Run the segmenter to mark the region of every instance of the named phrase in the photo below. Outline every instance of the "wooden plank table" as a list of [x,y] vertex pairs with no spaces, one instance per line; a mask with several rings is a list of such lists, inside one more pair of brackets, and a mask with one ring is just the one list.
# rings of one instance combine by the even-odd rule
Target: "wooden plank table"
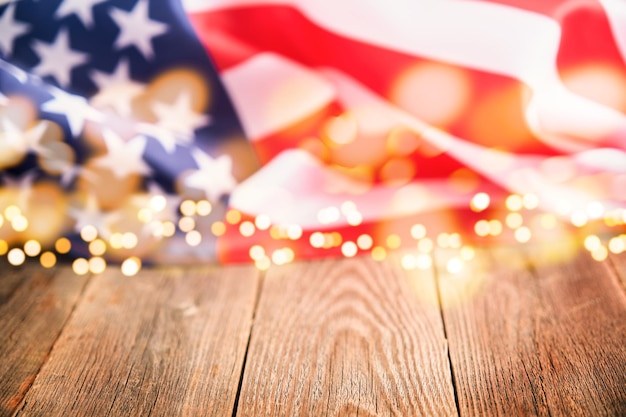
[[130,279],[111,267],[103,275],[78,277],[65,266],[49,271],[32,264],[18,269],[3,266],[0,273],[0,416],[447,416],[502,415],[625,416],[626,408],[626,253],[598,263],[582,251],[564,260],[547,259],[546,252],[502,249],[478,252],[475,260],[453,275],[444,267],[449,253],[437,252],[433,268],[404,270],[395,255],[380,263],[367,258],[300,262],[260,272],[250,266],[164,268],[146,269]]

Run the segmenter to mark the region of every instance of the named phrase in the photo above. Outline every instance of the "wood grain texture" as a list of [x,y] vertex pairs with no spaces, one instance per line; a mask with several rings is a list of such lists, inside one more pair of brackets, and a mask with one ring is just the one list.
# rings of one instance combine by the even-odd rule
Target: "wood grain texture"
[[251,267],[230,267],[222,268],[198,268],[145,270],[133,278],[123,277],[117,268],[110,268],[101,276],[94,277],[82,301],[78,306],[25,399],[24,406],[17,415],[22,416],[231,416],[248,338],[259,279],[257,271]]
[[519,250],[502,249],[489,253],[481,252],[478,259],[458,275],[440,272],[441,297],[460,411],[462,416],[484,415],[595,416],[626,416],[626,299],[608,264],[593,261],[585,251],[571,254],[565,260],[556,260],[540,249],[531,255],[532,262],[521,257]]
[[366,258],[299,263],[270,269],[265,278],[253,329],[238,409],[238,416],[383,416],[456,415],[456,411],[447,353],[432,271],[404,272],[395,260],[378,263]]
[[610,254],[609,261],[612,265],[616,272],[617,277],[620,281],[623,290],[626,292],[626,251],[619,254]]
[[19,405],[53,346],[78,299],[88,278],[75,276],[71,271],[65,268],[46,270],[36,265],[28,264],[19,268],[5,267],[0,274],[0,336],[2,341],[0,345],[0,416],[11,416]]

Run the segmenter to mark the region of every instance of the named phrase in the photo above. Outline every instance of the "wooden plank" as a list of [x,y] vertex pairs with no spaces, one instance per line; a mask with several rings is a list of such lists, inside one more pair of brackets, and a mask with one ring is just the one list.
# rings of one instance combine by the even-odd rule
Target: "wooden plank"
[[123,277],[118,268],[110,268],[101,276],[94,278],[83,300],[79,305],[29,392],[19,416],[210,416],[231,416],[245,353],[259,281],[258,272],[252,266],[226,268],[204,267],[144,270],[134,278]]
[[294,264],[270,269],[266,275],[253,330],[238,408],[238,416],[324,416],[457,415],[444,336],[432,271],[403,271],[396,260],[378,263],[368,258],[359,258]]
[[441,268],[440,284],[444,316],[461,416],[486,415],[528,415],[551,416],[626,415],[626,299],[608,264],[593,261],[585,250],[575,253],[562,260],[551,259],[541,250],[532,253],[532,262],[526,262],[517,249],[501,249],[488,255],[484,252],[461,273],[454,275]]
[[609,259],[615,270],[617,275],[621,282],[622,287],[626,292],[626,252],[623,252],[619,254],[611,254]]
[[19,405],[49,353],[74,307],[88,278],[75,276],[66,267],[47,271],[38,265],[28,264],[19,268],[3,266],[0,275],[0,333],[2,340],[0,344],[0,416],[11,416]]

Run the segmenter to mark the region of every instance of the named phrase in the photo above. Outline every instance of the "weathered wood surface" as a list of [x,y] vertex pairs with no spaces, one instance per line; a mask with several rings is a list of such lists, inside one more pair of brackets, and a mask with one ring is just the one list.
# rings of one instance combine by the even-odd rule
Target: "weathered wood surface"
[[403,271],[394,257],[380,264],[366,258],[305,262],[270,269],[263,278],[251,267],[204,267],[147,269],[128,279],[113,267],[101,276],[77,277],[68,267],[49,271],[33,265],[16,269],[0,265],[0,416],[109,416],[186,415],[245,416],[462,415],[575,415],[626,416],[626,252],[599,264],[582,251],[555,262],[542,250],[528,254],[503,250],[481,253],[458,274],[446,273],[444,253],[436,253],[439,267],[429,271]]
[[227,269],[201,268],[146,270],[132,278],[123,277],[117,268],[111,268],[102,275],[93,277],[82,302],[78,306],[25,399],[18,416],[230,416],[234,405],[258,289],[258,272],[252,267],[232,267]]
[[270,270],[265,278],[253,329],[237,416],[383,416],[456,415],[456,410],[444,336],[432,271],[405,273],[395,261],[380,263],[365,258],[346,260],[300,263]]
[[626,416],[626,297],[608,263],[599,263],[592,260],[587,252],[581,251],[566,259],[550,259],[541,250],[533,252],[530,259],[522,257],[519,251],[501,250],[483,254],[463,273],[454,276],[441,270],[440,279],[442,304],[461,416],[487,415],[590,416]]
[[86,282],[87,277],[76,277],[66,267],[49,271],[32,264],[21,268],[3,269],[0,276],[0,416],[11,416],[19,405],[47,357],[77,301]]
[[626,252],[616,255],[611,254],[609,260],[616,273],[616,274],[621,281],[622,288],[626,291]]

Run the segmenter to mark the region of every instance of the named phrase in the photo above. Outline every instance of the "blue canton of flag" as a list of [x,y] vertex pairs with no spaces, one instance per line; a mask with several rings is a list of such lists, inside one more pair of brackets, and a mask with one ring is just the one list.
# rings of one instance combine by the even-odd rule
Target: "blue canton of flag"
[[[178,219],[180,201],[186,198],[215,203],[229,195],[239,179],[248,174],[251,166],[233,169],[233,157],[255,163],[234,111],[205,50],[196,37],[178,1],[120,0],[20,0],[0,6],[0,169],[3,181],[0,197],[1,208],[16,208],[4,217],[13,226],[0,233],[0,239],[10,243],[34,239],[50,246],[62,234],[80,234],[85,242],[93,239],[81,235],[92,229],[96,235],[109,240],[132,230],[139,238],[126,243],[109,242],[112,247],[118,246],[123,255],[146,255],[153,245],[142,249],[142,236],[159,237],[170,235]],[[37,211],[46,208],[47,221],[38,221]],[[12,220],[23,217],[29,221],[21,225]]]

